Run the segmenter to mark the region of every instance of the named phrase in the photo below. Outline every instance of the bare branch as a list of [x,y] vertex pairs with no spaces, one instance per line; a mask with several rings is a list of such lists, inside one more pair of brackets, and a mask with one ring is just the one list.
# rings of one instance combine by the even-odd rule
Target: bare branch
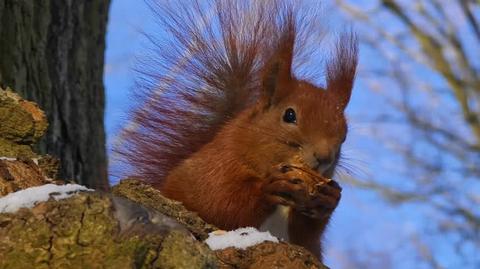
[[469,5],[467,1],[459,1],[460,6],[472,28],[475,34],[476,38],[480,41],[480,24],[477,20],[473,14],[471,9],[471,5]]
[[480,121],[479,117],[470,107],[468,99],[468,94],[465,89],[467,85],[462,80],[457,77],[451,68],[449,63],[444,57],[441,44],[430,35],[423,31],[415,25],[394,0],[383,0],[381,4],[398,17],[411,31],[422,47],[425,54],[427,54],[434,63],[434,68],[445,78],[452,89],[461,107],[465,121],[470,127],[476,138],[476,143],[480,146]]

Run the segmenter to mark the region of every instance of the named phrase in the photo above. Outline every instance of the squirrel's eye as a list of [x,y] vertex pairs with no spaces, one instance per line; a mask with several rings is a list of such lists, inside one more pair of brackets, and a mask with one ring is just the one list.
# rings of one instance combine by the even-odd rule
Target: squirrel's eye
[[296,115],[295,111],[291,108],[287,108],[285,112],[283,118],[284,122],[291,123],[296,123]]

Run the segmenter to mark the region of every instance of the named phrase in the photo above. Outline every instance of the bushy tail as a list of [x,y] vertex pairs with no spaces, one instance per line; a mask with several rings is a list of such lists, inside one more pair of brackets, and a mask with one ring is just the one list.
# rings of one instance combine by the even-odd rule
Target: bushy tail
[[127,175],[143,179],[155,185],[161,184],[161,180],[179,163],[211,140],[220,127],[239,112],[257,100],[260,93],[260,74],[265,65],[286,41],[294,45],[290,49],[295,51],[295,71],[299,72],[304,61],[312,58],[321,38],[321,29],[315,9],[303,8],[294,1],[271,0],[259,1],[251,0],[239,1],[235,0],[181,1],[152,1],[148,2],[154,12],[163,32],[159,32],[160,38],[148,36],[154,46],[151,60],[140,62],[138,70],[140,77],[136,90],[137,105],[131,114],[130,123],[121,135],[124,141],[114,149],[127,166]]

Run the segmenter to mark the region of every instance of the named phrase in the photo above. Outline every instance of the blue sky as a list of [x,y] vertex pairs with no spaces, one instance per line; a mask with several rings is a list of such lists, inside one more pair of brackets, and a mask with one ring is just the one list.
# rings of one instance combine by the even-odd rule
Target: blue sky
[[[350,249],[363,250],[359,255],[392,268],[423,268],[412,259],[413,250],[404,242],[419,232],[417,219],[425,217],[420,210],[413,211],[407,206],[394,206],[387,204],[376,194],[354,188],[347,183],[341,182],[344,188],[342,200],[337,209],[326,236],[326,263],[333,268],[346,268],[350,267],[345,258],[351,256]],[[125,113],[130,105],[129,92],[133,88],[134,76],[132,69],[136,57],[140,57],[145,50],[144,40],[140,31],[155,32],[155,27],[152,16],[143,1],[113,0],[111,6],[107,38],[106,64],[104,81],[106,86],[107,102],[105,119],[108,145],[110,146],[118,130],[125,121]],[[395,180],[395,173],[389,173],[387,169],[396,169],[391,163],[399,163],[394,157],[382,158],[386,151],[384,146],[370,138],[371,124],[366,120],[372,109],[389,109],[386,105],[366,91],[367,85],[360,77],[355,86],[354,93],[347,111],[350,119],[350,132],[345,147],[347,156],[353,159],[359,177],[371,177],[374,173],[376,177]],[[361,50],[360,65],[369,64],[370,57]],[[335,12],[328,12],[335,22],[338,19]],[[386,259],[382,253],[395,253]],[[436,251],[444,251],[440,246]],[[113,183],[117,180],[112,178]]]

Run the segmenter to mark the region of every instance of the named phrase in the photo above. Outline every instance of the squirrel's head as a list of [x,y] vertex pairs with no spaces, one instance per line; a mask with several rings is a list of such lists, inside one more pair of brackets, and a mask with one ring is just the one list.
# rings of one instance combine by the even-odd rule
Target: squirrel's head
[[309,82],[296,79],[291,71],[293,50],[282,50],[265,68],[262,79],[262,95],[255,110],[251,115],[252,131],[259,140],[254,143],[258,146],[254,151],[261,158],[268,161],[268,165],[284,163],[300,162],[316,170],[327,177],[331,177],[340,155],[340,151],[347,134],[347,125],[344,111],[349,101],[353,84],[357,62],[357,46],[354,38],[347,39],[343,38],[337,47],[336,54],[327,65],[327,82],[325,88],[317,86]]

